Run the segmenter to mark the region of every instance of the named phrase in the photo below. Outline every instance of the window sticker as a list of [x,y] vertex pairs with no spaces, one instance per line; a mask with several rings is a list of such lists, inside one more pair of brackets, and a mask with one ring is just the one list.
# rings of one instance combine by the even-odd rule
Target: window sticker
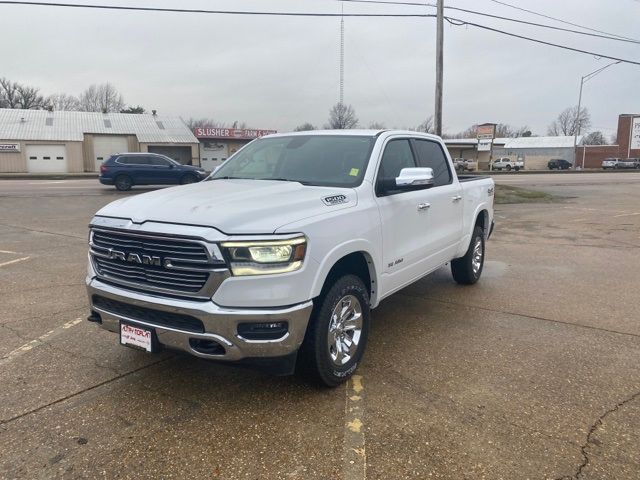
[[354,177],[358,176],[359,170],[358,168],[352,168],[350,171],[349,175]]

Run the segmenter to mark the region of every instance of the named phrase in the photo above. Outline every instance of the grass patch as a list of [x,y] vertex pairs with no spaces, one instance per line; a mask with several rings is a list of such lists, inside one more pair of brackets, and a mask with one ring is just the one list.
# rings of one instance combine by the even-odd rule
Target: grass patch
[[562,197],[557,196],[538,191],[505,185],[495,185],[495,204],[509,204],[532,203],[554,203],[562,200]]

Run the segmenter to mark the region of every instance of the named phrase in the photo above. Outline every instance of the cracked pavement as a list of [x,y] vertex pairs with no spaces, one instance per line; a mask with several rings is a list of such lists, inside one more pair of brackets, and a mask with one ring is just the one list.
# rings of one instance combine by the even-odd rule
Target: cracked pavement
[[[640,280],[640,173],[507,175],[495,178],[501,182],[569,197],[557,204],[499,205],[496,210],[497,229],[488,245],[488,258],[481,282],[473,287],[457,286],[445,267],[386,300],[373,313],[373,326],[365,359],[358,371],[366,390],[362,428],[366,458],[366,478],[517,479],[636,479],[640,470],[640,330],[637,302]],[[202,477],[216,479],[346,479],[342,458],[345,435],[345,389],[321,390],[295,377],[275,378],[246,368],[226,366],[170,352],[153,356],[119,346],[117,337],[85,321],[63,328],[87,313],[84,280],[88,220],[99,207],[121,196],[88,180],[71,180],[49,189],[43,182],[0,181],[0,264],[28,256],[28,260],[0,267],[0,446],[0,478],[167,478]]]

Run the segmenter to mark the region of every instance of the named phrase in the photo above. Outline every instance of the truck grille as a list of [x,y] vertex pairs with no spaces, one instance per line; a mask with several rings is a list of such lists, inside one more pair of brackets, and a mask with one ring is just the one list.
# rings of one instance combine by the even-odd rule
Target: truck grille
[[93,229],[91,233],[91,254],[96,272],[101,277],[111,282],[140,289],[173,294],[183,294],[196,296],[203,291],[215,267],[224,267],[224,264],[211,258],[204,244],[194,240],[183,240],[151,235],[110,230]]

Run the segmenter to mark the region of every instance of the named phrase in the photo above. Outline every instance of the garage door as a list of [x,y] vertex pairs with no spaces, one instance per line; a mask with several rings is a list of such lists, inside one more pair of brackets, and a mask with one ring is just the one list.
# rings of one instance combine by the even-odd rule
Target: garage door
[[93,136],[94,144],[94,149],[95,171],[99,171],[100,165],[112,155],[118,153],[126,153],[128,150],[128,144],[127,137],[123,136]]
[[190,165],[192,161],[191,152],[191,146],[154,146],[150,145],[147,152],[161,154],[173,159],[182,164]]
[[30,173],[67,173],[67,160],[66,147],[63,145],[26,145],[27,166]]

